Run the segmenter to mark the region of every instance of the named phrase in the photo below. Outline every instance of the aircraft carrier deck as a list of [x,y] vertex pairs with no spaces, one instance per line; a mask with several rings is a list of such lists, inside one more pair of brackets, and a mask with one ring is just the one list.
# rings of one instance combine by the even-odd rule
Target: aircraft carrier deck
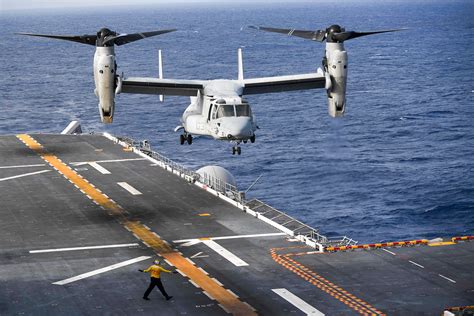
[[[185,170],[178,168],[170,161],[153,159],[109,135],[34,135],[0,136],[0,246],[0,315],[92,315],[96,314],[129,315],[145,314],[168,315],[224,315],[231,313],[238,315],[322,315],[381,314],[396,315],[441,315],[447,307],[474,305],[474,244],[469,236],[437,243],[430,243],[426,240],[356,246],[351,239],[341,239],[338,244],[325,239],[314,231],[305,235],[298,233],[299,227],[309,228],[255,199],[243,205],[239,197],[217,192]],[[157,255],[167,261],[166,267],[174,266],[180,274],[163,274],[164,286],[173,299],[166,301],[156,289],[147,301],[141,299],[149,281],[148,275],[137,271],[148,266]]]

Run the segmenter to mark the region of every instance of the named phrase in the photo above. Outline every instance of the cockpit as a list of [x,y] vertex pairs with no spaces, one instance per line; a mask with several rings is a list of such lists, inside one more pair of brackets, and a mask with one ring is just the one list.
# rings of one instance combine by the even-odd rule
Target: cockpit
[[244,103],[240,104],[216,104],[214,105],[214,109],[212,115],[212,119],[216,119],[226,117],[250,117],[252,116],[251,109],[248,103]]

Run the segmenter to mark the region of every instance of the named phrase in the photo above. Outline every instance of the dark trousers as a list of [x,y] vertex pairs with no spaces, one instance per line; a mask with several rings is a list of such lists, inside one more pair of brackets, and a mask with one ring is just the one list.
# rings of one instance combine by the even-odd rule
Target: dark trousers
[[151,277],[150,280],[150,284],[148,288],[144,294],[144,297],[147,298],[155,286],[159,287],[158,288],[165,297],[167,298],[169,297],[164,288],[160,279],[161,278],[157,278]]

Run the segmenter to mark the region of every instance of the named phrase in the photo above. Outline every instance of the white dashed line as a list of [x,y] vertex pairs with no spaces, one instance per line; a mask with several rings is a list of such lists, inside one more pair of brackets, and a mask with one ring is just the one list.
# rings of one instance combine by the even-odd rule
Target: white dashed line
[[421,268],[423,268],[425,267],[417,263],[410,260],[409,259],[410,264],[411,262],[412,264],[417,266]]
[[118,182],[117,184],[129,192],[130,194],[135,195],[141,195],[142,193],[127,183],[125,182]]
[[454,280],[447,277],[443,275],[439,274],[438,273],[439,276],[453,283],[456,283],[456,281],[454,281]]
[[112,173],[97,163],[95,162],[90,162],[89,165],[98,171],[103,174],[110,174]]
[[229,261],[236,266],[248,266],[248,264],[234,254],[212,240],[203,240],[202,243],[203,243],[223,257]]
[[223,287],[223,284],[215,278],[212,278],[212,280],[218,284],[218,285]]
[[52,283],[55,285],[63,285],[67,284],[83,279],[99,274],[110,271],[116,269],[142,261],[146,260],[152,257],[148,256],[141,256],[136,258],[132,259],[119,263],[99,269],[85,273],[80,275],[63,280]]
[[300,310],[308,315],[312,315],[323,316],[325,315],[318,310],[304,301],[300,298],[284,288],[279,288],[281,289],[272,289],[273,293],[274,292]]
[[395,253],[383,248],[382,250],[395,256],[397,255]]

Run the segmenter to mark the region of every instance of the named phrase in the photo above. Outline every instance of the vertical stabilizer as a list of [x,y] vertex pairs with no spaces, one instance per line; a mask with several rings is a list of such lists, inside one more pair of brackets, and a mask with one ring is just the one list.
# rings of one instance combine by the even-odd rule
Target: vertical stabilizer
[[242,80],[244,79],[243,72],[243,63],[242,52],[242,48],[238,48],[238,80]]
[[[163,71],[162,56],[162,52],[160,49],[158,52],[158,65],[159,75],[159,79],[163,79]],[[164,95],[159,95],[159,100],[160,102],[164,102]]]

